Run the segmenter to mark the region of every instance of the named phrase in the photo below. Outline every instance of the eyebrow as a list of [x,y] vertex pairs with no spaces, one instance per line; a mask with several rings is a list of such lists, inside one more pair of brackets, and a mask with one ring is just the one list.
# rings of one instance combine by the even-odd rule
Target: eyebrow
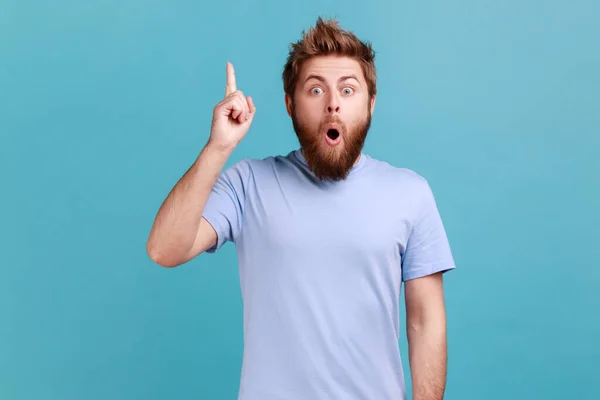
[[[349,75],[347,75],[343,76],[338,79],[338,84],[344,81],[351,79],[353,79],[360,83],[360,82],[357,76],[353,74]],[[309,74],[305,80],[305,84],[308,80],[313,79],[315,79],[321,81],[321,82],[325,82],[325,80],[322,76],[314,74]]]

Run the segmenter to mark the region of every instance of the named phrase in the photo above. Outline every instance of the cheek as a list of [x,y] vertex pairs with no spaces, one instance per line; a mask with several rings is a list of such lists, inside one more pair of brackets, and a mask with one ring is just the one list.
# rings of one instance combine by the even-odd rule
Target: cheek
[[357,96],[348,98],[346,103],[342,105],[345,110],[348,114],[353,116],[360,115],[364,114],[365,110],[369,109],[368,99],[364,98],[364,96]]
[[296,116],[302,121],[306,124],[312,125],[320,122],[321,116],[317,111],[315,105],[307,106],[299,105],[296,109]]
[[348,124],[354,126],[363,122],[368,115],[369,110],[366,104],[361,104],[352,108],[347,114],[345,120],[348,121]]

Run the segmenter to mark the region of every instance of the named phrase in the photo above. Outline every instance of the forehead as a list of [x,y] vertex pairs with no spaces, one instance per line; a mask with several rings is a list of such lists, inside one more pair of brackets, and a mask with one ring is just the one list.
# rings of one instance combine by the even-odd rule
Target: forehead
[[356,60],[352,58],[344,56],[319,56],[307,60],[302,66],[299,72],[299,83],[303,83],[309,75],[315,75],[320,76],[329,81],[335,81],[340,77],[353,75],[357,76],[360,82],[364,82],[364,78],[362,69],[360,63]]

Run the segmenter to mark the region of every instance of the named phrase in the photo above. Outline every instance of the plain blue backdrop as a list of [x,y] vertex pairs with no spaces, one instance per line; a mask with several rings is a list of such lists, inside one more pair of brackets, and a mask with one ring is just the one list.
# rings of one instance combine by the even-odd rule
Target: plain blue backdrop
[[[600,208],[600,78],[600,5],[594,1],[393,1],[236,1],[46,1],[0,0],[0,214],[0,398],[5,400],[236,399],[242,355],[242,305],[234,247],[230,244],[213,257],[205,254],[177,269],[164,269],[150,262],[144,245],[156,212],[168,192],[193,161],[208,138],[212,108],[224,95],[226,61],[236,67],[238,87],[254,98],[258,111],[252,128],[229,161],[285,153],[298,145],[284,107],[281,73],[289,45],[320,16],[337,17],[343,26],[372,42],[377,52],[379,95],[366,151],[372,156],[416,171],[431,181],[459,268],[446,276],[450,359],[446,399],[475,400],[536,399],[599,399],[600,319],[599,268]],[[408,370],[405,338],[400,341]]]

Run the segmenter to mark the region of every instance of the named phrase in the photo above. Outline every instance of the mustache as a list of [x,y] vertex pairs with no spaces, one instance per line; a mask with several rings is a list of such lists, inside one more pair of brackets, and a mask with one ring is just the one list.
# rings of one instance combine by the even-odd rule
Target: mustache
[[342,125],[343,123],[340,117],[338,116],[329,116],[325,118],[324,119],[322,122],[323,125],[333,123],[338,123]]
[[329,116],[324,118],[321,122],[319,129],[321,131],[326,126],[330,124],[334,124],[339,125],[340,129],[345,133],[347,131],[345,123],[343,122],[339,116]]

